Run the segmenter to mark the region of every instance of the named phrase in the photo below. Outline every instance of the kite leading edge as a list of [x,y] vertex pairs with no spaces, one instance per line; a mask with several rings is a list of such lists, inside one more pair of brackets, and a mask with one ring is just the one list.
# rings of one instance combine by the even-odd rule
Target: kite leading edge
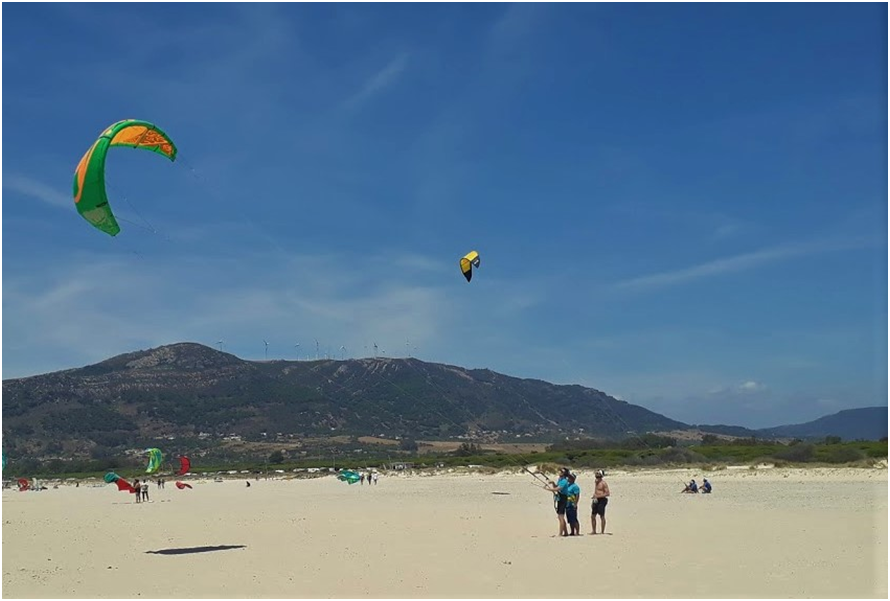
[[480,265],[480,259],[478,251],[473,250],[460,259],[460,264],[462,272],[468,282],[470,282],[472,278],[472,271],[473,267],[478,268]]
[[107,152],[113,146],[124,146],[152,151],[174,161],[177,153],[176,146],[165,133],[152,123],[133,119],[127,119],[116,123],[107,128],[85,153],[76,168],[73,183],[73,196],[76,207],[81,216],[98,229],[112,236],[118,235],[120,228],[108,202],[105,179],[105,167]]

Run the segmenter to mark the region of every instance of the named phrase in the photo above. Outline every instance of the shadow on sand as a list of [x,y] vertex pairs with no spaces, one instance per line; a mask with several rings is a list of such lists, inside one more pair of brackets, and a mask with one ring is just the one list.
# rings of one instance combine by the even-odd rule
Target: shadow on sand
[[246,545],[219,545],[215,546],[208,546],[181,548],[176,548],[162,549],[155,551],[146,551],[145,554],[176,555],[193,554],[246,548]]

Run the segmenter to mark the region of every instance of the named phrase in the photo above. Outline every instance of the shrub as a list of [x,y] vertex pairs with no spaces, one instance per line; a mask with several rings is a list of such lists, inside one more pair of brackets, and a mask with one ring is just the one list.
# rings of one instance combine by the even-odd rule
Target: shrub
[[812,460],[815,453],[815,449],[814,445],[807,443],[802,443],[778,451],[773,454],[775,458],[793,462],[807,462]]
[[865,458],[865,453],[855,448],[845,446],[828,449],[824,456],[824,461],[831,463],[848,463],[858,461]]

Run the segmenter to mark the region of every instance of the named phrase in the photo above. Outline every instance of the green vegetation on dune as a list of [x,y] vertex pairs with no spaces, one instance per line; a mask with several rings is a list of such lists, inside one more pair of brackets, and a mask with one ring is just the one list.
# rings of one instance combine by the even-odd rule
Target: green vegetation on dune
[[[288,472],[301,468],[353,468],[393,466],[397,464],[411,465],[416,468],[451,467],[477,465],[495,469],[517,469],[521,466],[535,464],[567,465],[583,469],[646,466],[712,466],[724,464],[750,464],[765,462],[787,465],[851,464],[864,465],[888,456],[887,441],[873,442],[867,441],[839,442],[831,437],[818,443],[807,443],[795,440],[787,444],[765,442],[751,439],[713,444],[692,444],[681,446],[672,438],[648,436],[615,442],[595,441],[569,441],[549,446],[545,452],[512,454],[481,450],[476,444],[466,443],[458,450],[448,453],[420,455],[413,451],[381,450],[352,454],[328,446],[298,459],[288,458],[282,451],[276,451],[260,459],[230,454],[224,457],[193,460],[193,474],[248,470],[252,474],[281,470]],[[6,467],[4,478],[25,476],[96,477],[112,470],[131,478],[144,476],[144,458],[114,456],[88,460],[19,461]]]

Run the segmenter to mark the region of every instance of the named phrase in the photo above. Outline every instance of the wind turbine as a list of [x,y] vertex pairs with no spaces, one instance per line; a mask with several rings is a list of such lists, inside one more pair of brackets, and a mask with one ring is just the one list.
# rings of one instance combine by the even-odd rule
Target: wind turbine
[[221,351],[222,353],[223,345],[223,340],[220,340],[216,342],[219,346],[220,353]]
[[376,342],[373,344],[374,352],[374,357],[376,358],[378,355],[378,346]]
[[297,360],[299,360],[299,352],[300,344],[298,343],[294,345],[295,351],[297,356]]
[[318,360],[319,356],[319,342],[316,338],[315,340],[316,344],[316,360]]
[[263,342],[265,346],[265,359],[268,360],[268,348],[269,344],[264,338]]
[[341,354],[341,360],[345,358],[345,354],[346,348],[345,346],[341,346],[340,348]]

